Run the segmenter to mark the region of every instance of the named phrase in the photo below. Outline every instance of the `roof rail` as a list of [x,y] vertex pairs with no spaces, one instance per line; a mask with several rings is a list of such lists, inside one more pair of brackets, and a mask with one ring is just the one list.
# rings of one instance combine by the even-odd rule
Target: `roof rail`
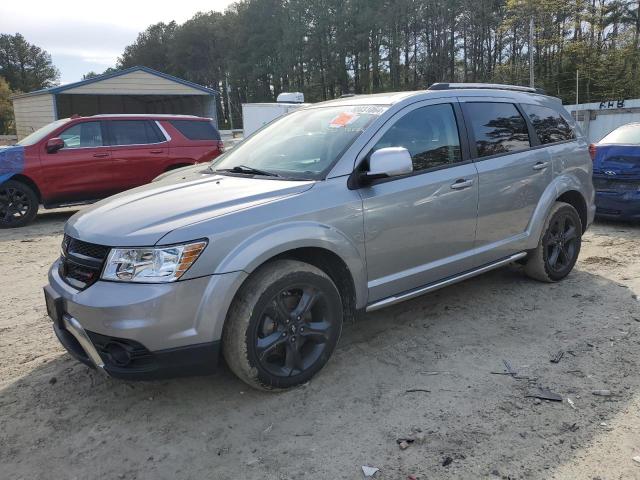
[[439,90],[462,89],[482,89],[505,90],[541,94],[546,96],[546,92],[542,89],[522,86],[501,84],[479,83],[435,83],[426,89],[429,90]]

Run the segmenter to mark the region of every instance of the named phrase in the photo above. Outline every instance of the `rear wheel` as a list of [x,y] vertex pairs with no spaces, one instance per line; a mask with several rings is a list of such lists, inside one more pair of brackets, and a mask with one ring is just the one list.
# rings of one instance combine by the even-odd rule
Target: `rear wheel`
[[542,236],[536,249],[530,253],[525,266],[525,273],[533,279],[548,282],[554,282],[565,278],[572,270],[577,260],[581,246],[582,225],[578,214],[574,207],[564,202],[556,202],[548,216]]
[[21,227],[33,221],[37,213],[39,206],[38,197],[32,188],[21,182],[10,180],[0,185],[0,228],[12,228]]
[[302,262],[290,260],[278,260],[267,264],[252,274],[240,291],[231,306],[223,334],[223,354],[232,371],[241,379],[255,388],[268,390],[286,388],[306,382],[325,365],[336,346],[342,329],[342,304],[340,295],[334,283],[325,273],[317,268]]

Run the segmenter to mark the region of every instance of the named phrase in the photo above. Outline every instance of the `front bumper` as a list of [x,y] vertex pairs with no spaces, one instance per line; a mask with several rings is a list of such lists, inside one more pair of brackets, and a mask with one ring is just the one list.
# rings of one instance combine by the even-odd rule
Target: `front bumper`
[[640,220],[640,191],[616,192],[608,192],[597,191],[595,199],[596,207],[596,214],[598,217],[624,220]]
[[91,367],[100,369],[117,378],[136,379],[149,379],[206,374],[215,370],[220,356],[220,338],[226,313],[236,291],[247,276],[243,271],[164,284],[133,284],[99,281],[83,291],[76,290],[61,279],[56,261],[49,271],[48,297],[58,298],[58,321],[54,321],[54,330],[59,340],[73,357]]

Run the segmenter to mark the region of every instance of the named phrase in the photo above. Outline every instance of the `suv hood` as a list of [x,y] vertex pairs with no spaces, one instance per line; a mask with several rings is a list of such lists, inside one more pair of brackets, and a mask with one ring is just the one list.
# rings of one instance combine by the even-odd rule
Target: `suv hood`
[[0,146],[0,184],[9,179],[14,175],[24,172],[25,152],[25,147],[17,145],[11,146]]
[[65,227],[65,233],[87,242],[110,246],[153,246],[174,229],[214,218],[304,192],[313,186],[314,181],[289,181],[241,176],[231,176],[204,172],[203,164],[163,175],[150,184],[125,192],[101,201],[71,217]]

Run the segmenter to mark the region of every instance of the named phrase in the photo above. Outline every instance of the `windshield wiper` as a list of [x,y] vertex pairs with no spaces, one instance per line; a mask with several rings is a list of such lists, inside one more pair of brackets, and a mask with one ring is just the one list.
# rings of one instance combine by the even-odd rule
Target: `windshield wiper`
[[263,176],[278,177],[282,177],[279,174],[262,170],[252,167],[244,165],[239,165],[232,168],[218,169],[214,171],[221,172],[225,172],[242,173],[259,175]]

